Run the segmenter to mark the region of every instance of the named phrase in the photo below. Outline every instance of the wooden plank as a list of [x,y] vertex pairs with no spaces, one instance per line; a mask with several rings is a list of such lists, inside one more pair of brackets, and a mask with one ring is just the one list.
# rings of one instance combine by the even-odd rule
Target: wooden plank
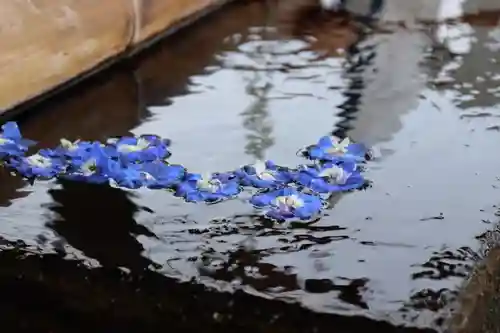
[[8,109],[45,92],[93,68],[102,62],[124,51],[131,36],[130,15],[130,5],[128,0],[112,0],[108,1],[96,0],[10,0],[3,1],[0,10],[0,111]]
[[141,43],[166,30],[167,27],[173,26],[182,20],[222,1],[216,0],[156,0],[131,0],[136,12],[140,13],[135,23],[139,27],[136,31],[134,40],[134,44]]
[[138,48],[144,46],[145,42],[175,26],[187,18],[216,5],[226,2],[226,0],[44,0],[10,0],[2,2],[0,10],[0,114],[53,90],[97,68],[105,62]]

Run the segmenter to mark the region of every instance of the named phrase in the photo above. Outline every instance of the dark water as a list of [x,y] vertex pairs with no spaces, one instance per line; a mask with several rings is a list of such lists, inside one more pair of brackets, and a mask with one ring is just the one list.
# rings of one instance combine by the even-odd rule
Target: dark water
[[[281,23],[279,9],[259,2],[232,6],[167,41],[138,59],[131,60],[54,100],[42,104],[20,123],[24,134],[46,146],[54,146],[60,138],[103,139],[111,135],[153,133],[173,139],[172,160],[196,172],[230,170],[264,157],[291,167],[303,161],[294,153],[327,133],[345,134],[374,148],[376,155],[365,174],[374,184],[366,191],[331,196],[331,208],[319,222],[276,227],[263,220],[248,204],[239,199],[216,205],[187,204],[164,191],[129,191],[70,182],[38,182],[32,186],[2,171],[0,194],[0,235],[8,241],[0,255],[0,278],[5,298],[0,308],[10,326],[32,332],[96,332],[219,331],[250,330],[254,332],[395,331],[397,326],[442,329],[465,277],[494,240],[482,241],[481,235],[495,227],[500,190],[500,158],[496,152],[500,135],[500,12],[444,24],[401,27],[378,33],[362,30],[353,30],[354,42],[328,41],[329,19],[301,31],[302,22]],[[416,11],[397,7],[390,15],[407,19]],[[426,8],[435,18],[443,8]],[[301,34],[294,37],[288,34],[290,24]],[[471,0],[462,6],[480,6]],[[355,314],[367,319],[348,319]],[[300,325],[298,318],[312,323]],[[299,303],[301,307],[279,302]]]

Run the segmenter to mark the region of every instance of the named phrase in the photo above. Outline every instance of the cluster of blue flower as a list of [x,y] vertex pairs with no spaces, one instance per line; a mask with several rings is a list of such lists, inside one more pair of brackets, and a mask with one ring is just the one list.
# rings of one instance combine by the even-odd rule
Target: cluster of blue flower
[[252,165],[246,165],[235,171],[207,174],[189,173],[182,165],[176,165],[168,163],[170,141],[154,135],[144,135],[137,137],[125,137],[108,139],[105,143],[94,141],[70,141],[62,139],[59,146],[54,149],[41,149],[33,155],[26,156],[26,152],[35,142],[23,138],[15,121],[3,124],[0,136],[0,159],[3,164],[27,179],[50,179],[55,177],[93,183],[104,183],[125,188],[134,189],[141,187],[172,190],[175,196],[181,197],[190,202],[214,203],[237,196],[245,187],[257,188],[258,192],[253,195],[250,201],[254,206],[265,210],[268,217],[279,220],[294,218],[305,220],[313,218],[320,213],[324,205],[324,196],[336,192],[357,189],[364,185],[365,181],[360,172],[359,165],[365,162],[366,150],[363,145],[329,136],[322,137],[318,143],[304,149],[301,154],[313,162],[308,165],[301,165],[295,168],[288,168],[276,165],[270,161],[260,161]]

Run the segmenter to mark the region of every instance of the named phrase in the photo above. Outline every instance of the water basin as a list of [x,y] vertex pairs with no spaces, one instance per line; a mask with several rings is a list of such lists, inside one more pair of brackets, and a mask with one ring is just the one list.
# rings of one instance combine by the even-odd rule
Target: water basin
[[500,55],[500,27],[471,20],[393,28],[388,31],[355,30],[355,40],[325,42],[330,20],[302,32],[298,21],[294,36],[279,21],[279,8],[256,2],[234,6],[173,37],[151,51],[100,76],[55,101],[46,102],[19,123],[24,134],[46,146],[54,146],[60,137],[71,139],[97,139],[126,134],[157,134],[172,139],[172,160],[196,172],[232,170],[265,157],[288,167],[305,162],[296,151],[330,133],[345,135],[373,147],[375,157],[367,165],[366,176],[373,184],[365,190],[331,196],[324,216],[314,223],[277,225],[266,220],[247,203],[248,195],[215,205],[188,204],[164,191],[142,190],[131,191],[63,181],[27,183],[2,171],[0,195],[0,235],[8,241],[22,241],[30,251],[59,254],[66,258],[85,262],[89,267],[119,268],[134,275],[146,270],[180,281],[193,281],[221,291],[239,290],[262,298],[296,303],[315,312],[341,316],[359,316],[405,326],[441,330],[457,293],[476,261],[493,245],[479,237],[495,227],[500,181],[500,159],[495,153],[500,127]]

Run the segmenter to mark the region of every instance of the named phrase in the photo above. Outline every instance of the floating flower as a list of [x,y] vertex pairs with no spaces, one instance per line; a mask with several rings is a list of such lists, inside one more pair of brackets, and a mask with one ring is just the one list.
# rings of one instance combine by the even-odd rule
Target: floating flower
[[75,158],[67,162],[68,165],[66,173],[62,177],[73,180],[80,181],[85,181],[91,183],[107,183],[115,171],[120,169],[121,166],[118,161],[112,160],[105,152],[103,147],[98,143],[93,143],[90,149],[86,150],[81,150]]
[[186,174],[186,170],[183,166],[179,165],[170,165],[160,161],[151,162],[145,163],[139,166],[139,170],[144,178],[144,185],[151,189],[171,188],[174,186],[179,184],[184,178]]
[[[356,164],[365,161],[366,150],[363,145],[329,136],[322,137],[316,145],[308,147],[306,152],[311,159],[319,161],[314,165],[302,166],[294,170],[277,166],[271,161],[259,161],[252,165],[246,165],[232,173],[221,173],[201,175],[189,173],[180,165],[170,165],[164,160],[171,155],[168,149],[170,142],[155,135],[144,135],[137,137],[125,137],[108,139],[106,143],[61,139],[60,143],[54,150],[44,149],[33,155],[25,157],[24,154],[34,142],[23,138],[15,122],[8,122],[2,126],[0,134],[0,159],[25,177],[47,179],[55,176],[92,183],[111,183],[124,188],[135,189],[144,186],[153,189],[175,189],[177,196],[184,197],[186,201],[197,202],[217,202],[238,195],[242,189],[240,185],[250,186],[268,190],[252,196],[251,202],[257,207],[268,208],[266,215],[279,220],[292,218],[309,219],[320,212],[324,202],[318,194],[351,190],[361,187],[365,182]],[[318,195],[301,192],[295,187],[283,187],[291,181],[314,192]]]
[[265,215],[271,218],[279,220],[284,220],[292,218],[298,218],[302,220],[306,220],[310,219],[319,213],[324,205],[322,201],[318,196],[303,193],[294,188],[287,187],[281,189],[257,194],[252,197],[250,201],[256,208],[269,208]]
[[331,162],[328,162],[321,165],[307,166],[301,166],[293,176],[295,182],[309,188],[315,192],[322,193],[328,193],[342,191],[346,191],[359,188],[363,185],[365,181],[357,168],[356,163],[352,162],[344,162],[339,165]]
[[306,150],[307,155],[314,160],[333,161],[331,162],[340,161],[352,161],[361,162],[365,160],[365,156],[367,151],[364,145],[351,142],[349,138],[341,140],[333,136],[324,136],[319,140],[317,144],[309,147]]
[[122,165],[115,161],[110,162],[109,180],[116,186],[131,189],[137,189],[143,186],[146,180],[146,178],[143,173],[136,168],[133,167],[133,165],[127,166]]
[[43,149],[31,156],[10,159],[7,165],[15,169],[18,173],[27,178],[38,178],[49,179],[54,177],[65,170],[65,164],[59,159],[51,157],[53,152],[48,149]]
[[124,137],[117,139],[108,139],[107,153],[112,156],[115,155],[121,158],[124,162],[129,163],[131,162],[136,163],[149,162],[157,160],[163,160],[169,156],[170,152],[168,151],[169,141],[153,135],[146,135],[138,137]]
[[55,157],[67,158],[72,159],[77,159],[88,155],[91,151],[95,143],[87,141],[83,141],[77,140],[73,142],[69,140],[62,138],[58,147],[53,150]]
[[234,172],[240,179],[240,183],[245,186],[252,186],[258,188],[273,188],[280,185],[283,185],[291,181],[291,177],[287,169],[277,166],[271,161],[259,161],[252,165],[245,166]]
[[204,175],[188,173],[185,178],[185,180],[176,187],[176,195],[179,196],[184,197],[186,201],[195,202],[203,201],[208,202],[216,202],[235,196],[241,192],[241,188],[235,177],[229,174],[206,174]]
[[17,156],[21,156],[36,142],[22,138],[21,134],[17,125],[15,122],[8,122],[1,126],[2,132],[0,135],[0,158],[3,159],[10,157]]

